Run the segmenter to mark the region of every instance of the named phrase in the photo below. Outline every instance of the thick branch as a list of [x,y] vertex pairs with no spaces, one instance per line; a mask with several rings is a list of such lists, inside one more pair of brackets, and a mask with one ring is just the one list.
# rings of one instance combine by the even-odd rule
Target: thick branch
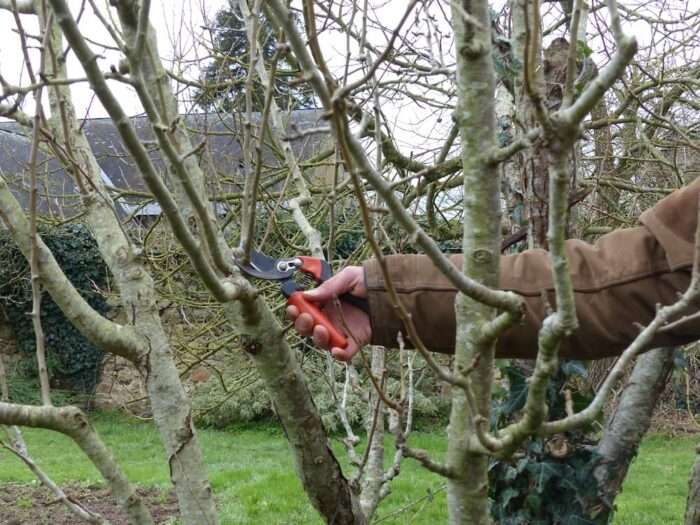
[[327,523],[363,525],[366,521],[355,496],[328,444],[321,419],[311,397],[294,354],[284,338],[280,326],[260,297],[251,301],[238,301],[224,306],[228,320],[243,333],[244,347],[249,353],[266,385],[266,389],[284,428],[295,462],[297,473],[311,502]]
[[635,37],[623,35],[617,43],[618,47],[610,62],[586,88],[576,101],[569,108],[558,111],[558,116],[563,121],[573,125],[582,121],[595,106],[614,82],[620,78],[632,59],[637,49],[637,43]]
[[[241,223],[240,246],[243,261],[248,262],[253,246],[255,235],[256,207],[259,178],[262,167],[262,148],[266,132],[272,98],[273,86],[261,78],[261,83],[266,86],[265,91],[265,104],[261,119],[259,135],[256,151],[256,162],[253,166],[252,128],[253,124],[253,95],[256,70],[255,66],[259,61],[257,46],[258,32],[259,10],[260,0],[254,5],[254,14],[250,12],[247,0],[239,1],[239,8],[245,20],[249,49],[249,61],[245,87],[245,115],[243,145],[243,164],[245,171],[244,197],[241,213]],[[271,66],[273,79],[276,70],[279,54],[279,48],[275,54]]]
[[637,454],[639,446],[651,423],[651,419],[656,405],[668,382],[669,375],[673,367],[674,348],[660,348],[643,354],[636,363],[624,389],[618,398],[619,402],[613,414],[607,419],[603,436],[596,449],[600,456],[599,463],[594,470],[594,475],[597,481],[598,489],[597,494],[590,499],[590,508],[603,508],[605,514],[612,515],[614,508],[613,503],[621,488],[633,459]]
[[[132,328],[115,323],[104,318],[83,299],[64,274],[51,252],[41,239],[37,238],[37,255],[42,282],[49,293],[69,321],[87,338],[102,349],[124,357],[132,361],[137,361],[140,341]],[[0,216],[23,254],[28,259],[31,255],[31,242],[29,222],[17,201],[10,191],[4,179],[0,176]]]
[[74,407],[40,407],[12,404],[0,402],[0,424],[23,426],[48,429],[64,434],[73,439],[98,469],[110,487],[116,499],[128,515],[131,522],[138,525],[149,525],[153,523],[150,513],[100,438],[91,426],[83,412]]
[[224,301],[235,299],[240,293],[240,288],[229,281],[220,279],[207,260],[198,240],[194,237],[179,210],[178,205],[156,170],[146,150],[118,101],[110,89],[97,63],[98,58],[89,47],[69,9],[65,0],[50,0],[58,22],[62,29],[66,38],[82,64],[92,88],[114,122],[126,147],[137,165],[147,185],[160,204],[162,212],[168,219],[175,235],[192,261],[193,265],[205,284],[217,300]]

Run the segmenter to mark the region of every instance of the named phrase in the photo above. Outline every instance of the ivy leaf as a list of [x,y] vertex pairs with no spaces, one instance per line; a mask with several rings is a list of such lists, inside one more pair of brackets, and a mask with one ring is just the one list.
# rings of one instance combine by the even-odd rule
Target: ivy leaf
[[535,514],[539,514],[542,504],[542,498],[538,495],[534,493],[529,493],[526,498],[526,506]]
[[[45,291],[42,295],[42,321],[46,341],[50,377],[58,379],[62,386],[70,386],[76,391],[90,392],[94,385],[103,356],[102,352],[90,343],[66,320],[61,311]],[[40,234],[68,278],[85,299],[100,313],[106,313],[109,307],[104,299],[93,286],[93,281],[98,288],[106,285],[108,271],[99,254],[96,243],[84,225],[76,224],[56,227],[41,227]],[[27,262],[9,236],[8,231],[0,232],[0,258],[4,263],[0,269],[0,283],[9,283],[9,287],[0,285],[0,304],[13,326],[18,349],[31,356],[27,361],[34,364],[35,337],[31,319],[26,313],[31,310],[31,287]],[[26,367],[27,375],[36,376],[36,367],[32,365]]]
[[560,521],[559,520],[560,525],[600,525],[595,522],[578,515],[567,514],[563,514]]
[[592,400],[594,396],[592,391],[582,392],[584,391],[576,391],[572,393],[573,408],[576,413],[584,409],[589,405]]
[[499,503],[503,508],[507,507],[511,499],[518,496],[519,492],[513,487],[509,487],[503,491],[500,495],[500,499]]
[[673,365],[675,369],[680,370],[686,370],[688,366],[688,360],[685,353],[679,350],[675,350],[673,357]]
[[519,472],[517,469],[509,465],[508,465],[506,469],[506,472],[504,478],[506,482],[512,482],[516,479]]
[[503,411],[508,414],[512,414],[516,411],[522,409],[525,404],[527,397],[528,388],[526,380],[527,379],[523,372],[516,367],[510,366],[505,370],[509,383],[509,394],[503,405]]
[[527,467],[531,459],[524,457],[518,461],[516,465],[516,469],[518,473],[522,473]]
[[501,518],[502,519],[498,522],[502,525],[529,525],[530,521],[529,516],[525,511],[520,511],[515,514],[507,515]]
[[556,463],[545,461],[540,462],[530,462],[527,467],[527,471],[533,475],[533,479],[535,483],[535,491],[540,494],[544,492],[547,484],[553,477],[561,477],[563,473],[563,469],[561,465]]
[[536,456],[541,456],[544,451],[544,443],[542,439],[532,439],[528,445],[527,449],[529,454]]

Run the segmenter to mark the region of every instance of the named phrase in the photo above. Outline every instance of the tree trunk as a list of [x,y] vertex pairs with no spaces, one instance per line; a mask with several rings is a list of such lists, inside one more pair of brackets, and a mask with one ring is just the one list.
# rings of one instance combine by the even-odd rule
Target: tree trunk
[[684,521],[684,525],[700,525],[700,445],[696,449],[696,459],[691,471],[688,486],[688,494],[686,504],[686,508]]
[[[183,388],[156,306],[157,299],[152,279],[122,228],[101,176],[101,170],[77,121],[68,85],[57,85],[50,89],[50,100],[52,115],[50,126],[56,140],[66,146],[67,158],[62,159],[67,170],[71,170],[82,187],[89,226],[98,244],[102,257],[109,268],[118,287],[123,307],[130,317],[129,321],[142,336],[138,359],[135,363],[145,374],[154,419],[167,453],[171,479],[176,491],[183,522],[189,524],[213,524],[219,522],[204,462],[192,422],[190,402]],[[49,73],[59,78],[66,78],[65,63],[61,55],[62,39],[56,23],[51,26]],[[39,4],[37,12],[42,13]]]
[[601,457],[594,471],[598,486],[597,498],[584,504],[588,514],[599,523],[607,523],[614,510],[614,501],[620,491],[630,465],[637,453],[641,441],[649,427],[655,406],[667,383],[673,364],[674,348],[664,348],[647,352],[639,358],[621,395],[616,409],[606,422],[603,437],[598,445],[597,450]]
[[[383,483],[384,469],[384,447],[385,425],[384,404],[378,394],[373,391],[369,397],[367,420],[368,450],[367,460],[364,470],[360,503],[365,516],[370,520],[374,514],[379,503]],[[385,349],[381,347],[372,346],[371,372],[381,386],[385,365]]]
[[[529,149],[518,155],[520,176],[523,186],[524,207],[528,222],[528,247],[547,249],[548,209],[548,196],[549,190],[548,163],[545,145],[538,141]],[[529,0],[512,0],[511,7],[513,24],[512,53],[523,66],[527,63],[525,53],[529,51],[529,58],[537,60],[537,66],[531,66],[534,73],[534,85],[529,88],[544,94],[545,83],[542,65],[541,46],[541,38],[539,34],[530,39],[530,47],[536,42],[535,50],[529,50],[527,39],[536,29],[528,27],[526,19],[533,20],[533,3]],[[514,89],[517,121],[515,127],[517,137],[538,126],[532,102],[525,89],[523,74],[518,74],[515,79]]]
[[[457,102],[453,117],[460,130],[464,179],[463,273],[492,288],[498,287],[500,251],[500,180],[498,167],[485,161],[483,153],[496,147],[496,126],[494,106],[495,84],[491,47],[490,19],[488,2],[483,0],[464,0],[453,4],[452,17],[457,53]],[[491,523],[488,495],[487,456],[469,449],[469,439],[475,435],[474,418],[479,415],[489,420],[493,374],[494,345],[479,338],[479,331],[484,324],[494,317],[494,309],[458,293],[455,306],[457,324],[454,375],[463,378],[478,357],[478,365],[468,378],[472,388],[475,406],[471,406],[463,389],[453,388],[452,406],[448,431],[447,464],[453,475],[448,481],[447,493],[449,520],[450,525],[485,525]],[[465,19],[464,12],[482,24],[478,27]]]

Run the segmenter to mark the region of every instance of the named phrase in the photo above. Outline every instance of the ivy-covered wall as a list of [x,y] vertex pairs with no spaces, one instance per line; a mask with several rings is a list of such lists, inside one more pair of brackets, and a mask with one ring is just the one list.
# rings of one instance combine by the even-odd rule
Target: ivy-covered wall
[[[45,336],[49,374],[54,387],[82,393],[91,393],[94,389],[104,354],[83,337],[67,320],[47,292],[42,292],[41,318]],[[85,226],[80,224],[69,224],[56,227],[43,227],[40,231],[41,236],[74,286],[94,309],[104,315],[108,309],[108,304],[100,290],[105,289],[108,278],[108,271],[100,255],[95,241]],[[0,305],[14,332],[17,348],[25,357],[15,371],[26,378],[36,376],[35,337],[30,314],[32,306],[29,264],[11,239],[7,231],[0,231]]]

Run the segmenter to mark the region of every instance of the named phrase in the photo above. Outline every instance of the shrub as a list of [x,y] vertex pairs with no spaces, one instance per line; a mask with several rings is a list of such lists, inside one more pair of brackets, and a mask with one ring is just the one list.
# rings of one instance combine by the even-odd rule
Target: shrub
[[[47,293],[42,292],[41,319],[44,332],[47,355],[47,365],[52,382],[55,387],[86,393],[93,392],[99,373],[103,353],[85,338],[66,318]],[[95,241],[85,226],[80,224],[69,224],[56,227],[43,227],[40,232],[42,238],[71,282],[86,301],[98,312],[104,314],[108,309],[107,302],[99,290],[107,285],[108,272],[99,252]],[[29,264],[11,239],[8,231],[1,231],[0,239],[0,304],[13,329],[18,349],[27,356],[22,365],[21,371],[28,377],[36,377],[35,336],[31,318],[32,300]]]

